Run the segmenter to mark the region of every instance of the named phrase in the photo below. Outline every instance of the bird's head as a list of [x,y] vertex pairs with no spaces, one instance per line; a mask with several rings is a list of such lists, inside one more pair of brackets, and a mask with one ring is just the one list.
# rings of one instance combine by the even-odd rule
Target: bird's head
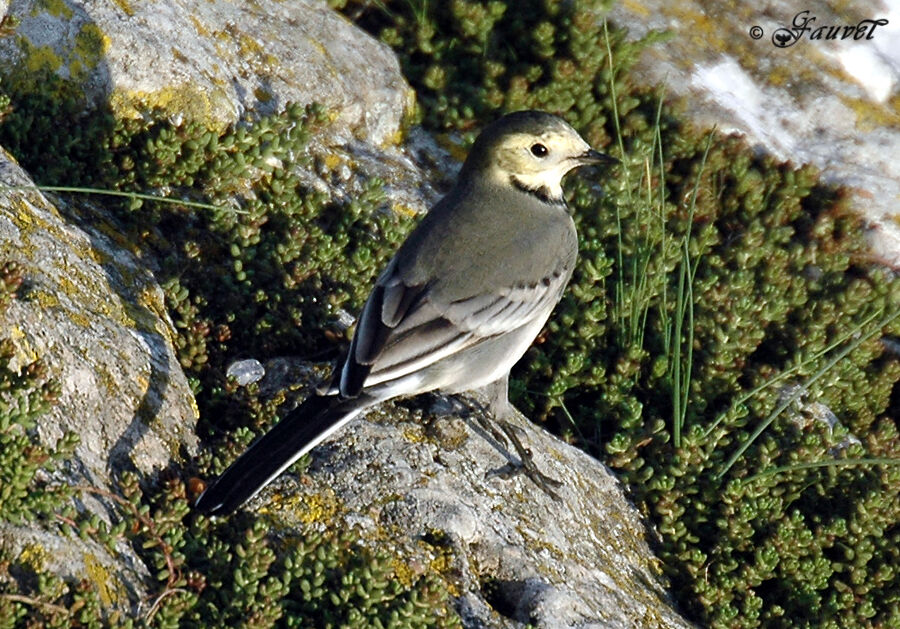
[[563,202],[561,183],[566,173],[580,166],[591,164],[613,163],[617,160],[592,149],[570,125],[557,116],[539,111],[521,111],[504,116],[486,127],[474,142],[460,177],[486,176],[501,185],[512,185],[521,190],[535,195],[542,199],[556,203]]

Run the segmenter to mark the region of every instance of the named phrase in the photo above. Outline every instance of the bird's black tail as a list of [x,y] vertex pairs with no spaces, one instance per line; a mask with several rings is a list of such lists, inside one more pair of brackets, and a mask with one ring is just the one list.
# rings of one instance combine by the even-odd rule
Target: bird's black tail
[[195,504],[196,509],[209,515],[225,515],[231,513],[252,497],[294,462],[350,420],[360,411],[374,402],[365,396],[351,399],[342,399],[336,396],[314,395],[306,400],[248,448],[229,468],[204,491]]

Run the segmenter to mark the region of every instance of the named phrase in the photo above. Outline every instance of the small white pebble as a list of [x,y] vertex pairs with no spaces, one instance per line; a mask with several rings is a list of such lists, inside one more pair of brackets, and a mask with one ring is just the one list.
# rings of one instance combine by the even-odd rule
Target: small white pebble
[[246,359],[233,362],[228,367],[226,373],[227,377],[234,377],[237,382],[240,386],[246,386],[263,378],[265,374],[265,369],[261,363],[255,359]]

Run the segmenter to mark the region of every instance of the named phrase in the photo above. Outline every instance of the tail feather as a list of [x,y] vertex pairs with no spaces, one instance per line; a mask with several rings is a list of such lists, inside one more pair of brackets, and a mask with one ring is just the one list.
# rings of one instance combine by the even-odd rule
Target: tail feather
[[252,497],[298,459],[345,424],[371,403],[367,398],[342,399],[335,396],[312,395],[255,442],[217,479],[204,491],[195,504],[196,509],[209,515],[225,515],[231,513]]

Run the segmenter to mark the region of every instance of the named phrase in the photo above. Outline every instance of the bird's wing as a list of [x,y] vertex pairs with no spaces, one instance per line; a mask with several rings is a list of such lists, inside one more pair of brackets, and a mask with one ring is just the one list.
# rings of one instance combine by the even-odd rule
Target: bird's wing
[[363,388],[406,376],[492,337],[517,329],[542,317],[546,317],[557,301],[568,278],[565,269],[559,269],[534,282],[522,282],[485,293],[446,302],[439,300],[429,284],[408,285],[391,264],[379,279],[362,312],[347,356],[336,383],[341,394],[346,397],[358,395]]

